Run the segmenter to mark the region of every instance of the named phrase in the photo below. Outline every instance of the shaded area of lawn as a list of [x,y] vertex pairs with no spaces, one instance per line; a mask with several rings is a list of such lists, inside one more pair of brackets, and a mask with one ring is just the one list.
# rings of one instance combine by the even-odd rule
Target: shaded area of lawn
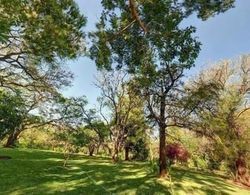
[[[158,179],[155,175],[151,174],[146,163],[132,163],[112,164],[110,160],[106,158],[92,157],[77,155],[70,160],[67,168],[63,168],[63,155],[59,153],[36,150],[14,149],[0,149],[0,154],[11,156],[13,159],[0,161],[0,194],[170,194],[170,183],[168,180]],[[172,191],[176,194],[249,194],[250,192],[227,183],[221,178],[209,174],[175,168],[172,172]]]

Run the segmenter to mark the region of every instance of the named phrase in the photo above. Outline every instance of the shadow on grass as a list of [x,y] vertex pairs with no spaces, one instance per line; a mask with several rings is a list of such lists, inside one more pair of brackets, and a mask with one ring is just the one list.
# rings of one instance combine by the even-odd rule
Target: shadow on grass
[[[74,155],[68,163],[69,167],[62,167],[63,161],[63,155],[59,153],[36,150],[14,150],[0,149],[0,153],[4,155],[8,155],[14,158],[6,162],[0,162],[0,176],[1,180],[0,185],[0,194],[71,194],[159,194],[170,194],[170,183],[166,180],[159,180],[155,175],[149,174],[147,163],[133,163],[133,162],[117,164],[112,164],[108,158],[94,157],[88,157],[80,155]],[[189,170],[174,168],[172,173],[173,187],[175,194],[235,194],[233,186],[224,182],[224,180],[215,176]]]
[[[196,191],[200,191],[204,193],[205,194],[235,194],[236,192],[233,186],[227,183],[226,183],[224,179],[219,177],[214,174],[204,173],[198,171],[190,170],[186,170],[182,169],[174,168],[172,178],[173,176],[173,182],[175,183],[174,187],[175,191],[183,191],[186,193],[193,193]],[[184,185],[183,185],[183,183],[191,183],[196,184],[192,186]]]

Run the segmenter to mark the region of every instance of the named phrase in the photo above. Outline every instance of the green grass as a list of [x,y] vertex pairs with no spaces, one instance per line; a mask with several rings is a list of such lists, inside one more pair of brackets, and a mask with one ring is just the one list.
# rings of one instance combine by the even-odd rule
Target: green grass
[[[170,194],[170,182],[166,179],[159,179],[154,175],[150,171],[147,163],[125,163],[114,165],[109,159],[97,157],[88,157],[79,155],[75,156],[70,160],[67,168],[62,167],[63,162],[62,158],[63,154],[48,151],[21,149],[4,149],[0,148],[0,155],[8,155],[13,158],[10,160],[0,160],[0,194],[8,195],[9,194],[72,194],[132,194]],[[243,194],[250,194],[246,189],[241,189],[217,176],[207,174],[194,171],[174,168],[172,172],[173,188],[174,194]]]

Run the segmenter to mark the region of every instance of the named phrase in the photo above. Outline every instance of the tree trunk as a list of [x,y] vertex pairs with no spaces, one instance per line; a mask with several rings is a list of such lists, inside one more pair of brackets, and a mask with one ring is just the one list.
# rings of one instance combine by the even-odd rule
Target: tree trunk
[[[161,96],[160,109],[160,120],[158,124],[159,126],[159,141],[160,139],[159,148],[159,177],[165,177],[167,173],[166,155],[166,131],[166,120],[165,115],[166,107],[166,103],[165,101],[166,97],[167,96],[163,95]],[[164,94],[164,90],[162,87],[162,93]]]
[[91,145],[88,147],[89,151],[89,156],[93,156],[93,155],[95,148],[93,145]]
[[9,135],[6,143],[4,146],[5,147],[10,147],[8,148],[13,147],[15,146],[15,144],[16,140],[17,142],[18,137],[22,131],[20,130],[15,130],[14,132]]
[[[102,145],[108,150],[108,155],[111,156],[112,156],[112,148],[108,146],[109,145],[105,143],[105,144]],[[106,150],[105,149],[105,151],[106,151]]]
[[250,187],[250,177],[248,171],[247,165],[246,164],[246,160],[244,156],[245,155],[239,154],[239,156],[237,160],[235,161],[236,173],[235,172],[236,178],[235,176],[236,181],[241,183],[249,187]]
[[166,129],[165,124],[163,126],[163,123],[160,127],[160,133],[159,137],[160,135],[159,151],[159,177],[165,177],[167,173],[166,167],[167,169],[166,162],[166,154],[165,149],[166,145],[165,140],[166,142],[165,127]]
[[127,146],[125,146],[125,160],[127,161],[131,160],[129,158],[129,147]]
[[118,145],[116,144],[115,144],[112,156],[113,162],[116,162],[114,163],[118,162],[119,158],[118,154],[119,155]]
[[99,153],[99,150],[101,145],[100,141],[97,145],[96,150],[96,155],[100,154]]

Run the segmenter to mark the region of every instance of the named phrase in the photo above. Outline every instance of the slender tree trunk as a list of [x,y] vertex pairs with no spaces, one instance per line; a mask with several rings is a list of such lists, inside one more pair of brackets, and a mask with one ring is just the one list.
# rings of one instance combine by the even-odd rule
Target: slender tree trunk
[[113,152],[112,156],[113,162],[117,162],[119,159],[119,155],[118,157],[119,154],[118,143],[115,143]]
[[127,146],[125,146],[125,160],[127,161],[131,160],[129,158],[129,147]]
[[64,160],[63,167],[66,167],[68,161],[70,157],[70,149],[68,143],[66,142],[64,146]]
[[5,145],[5,147],[14,147],[15,145],[16,140],[17,142],[18,137],[22,131],[20,130],[15,130],[14,132],[9,135],[7,141]]
[[118,155],[118,151],[119,150],[115,149],[112,155],[113,162],[118,162],[119,158]]

